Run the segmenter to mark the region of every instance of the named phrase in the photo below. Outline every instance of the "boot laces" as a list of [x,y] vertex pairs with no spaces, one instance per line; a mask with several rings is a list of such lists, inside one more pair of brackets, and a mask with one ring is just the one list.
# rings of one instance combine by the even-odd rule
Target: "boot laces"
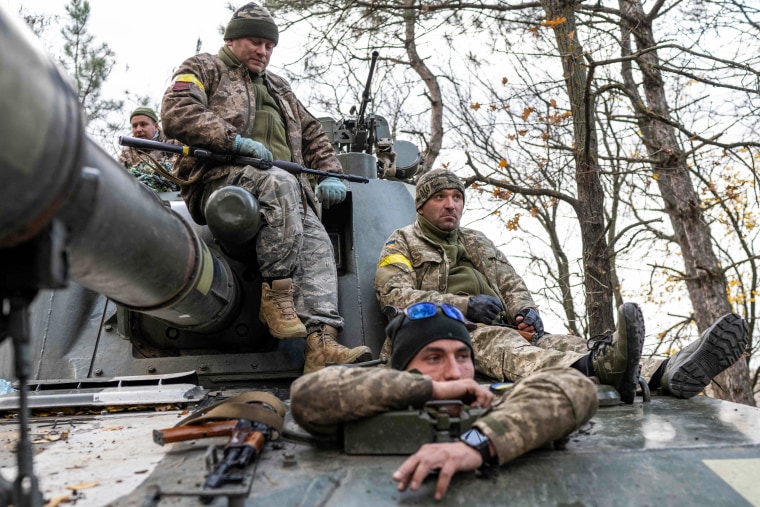
[[333,343],[337,344],[330,334],[326,332],[325,328],[321,328],[317,331],[318,335],[318,341],[319,345],[323,348],[327,348],[329,344]]
[[290,318],[296,316],[295,308],[292,302],[293,292],[292,289],[287,291],[275,291],[273,290],[269,292],[270,298],[277,308],[285,315]]
[[609,334],[605,335],[598,335],[590,338],[587,342],[587,349],[591,351],[592,358],[596,359],[597,358],[605,353],[608,347],[612,346],[613,342],[613,334]]

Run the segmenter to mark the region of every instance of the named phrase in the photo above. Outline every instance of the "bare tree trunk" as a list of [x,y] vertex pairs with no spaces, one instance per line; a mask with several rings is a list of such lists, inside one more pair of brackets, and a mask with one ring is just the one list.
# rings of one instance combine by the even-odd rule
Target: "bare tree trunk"
[[581,229],[587,310],[589,325],[589,332],[592,336],[614,330],[613,293],[609,252],[605,234],[604,193],[599,176],[597,141],[594,125],[593,103],[587,89],[587,72],[575,25],[574,2],[559,0],[540,0],[549,21],[565,18],[564,22],[554,24],[553,28],[562,63],[573,116],[574,128],[577,195],[576,211]]
[[[429,142],[425,149],[420,174],[424,174],[432,169],[441,149],[443,138],[443,101],[440,88],[435,75],[427,66],[417,52],[416,43],[415,24],[418,11],[409,7],[404,14],[405,38],[404,43],[409,60],[409,64],[420,77],[427,87],[431,109]],[[415,0],[405,0],[405,4],[411,6],[415,4]]]
[[[686,162],[686,155],[680,145],[670,119],[670,113],[658,61],[652,27],[652,15],[645,14],[640,0],[619,0],[623,33],[622,40],[624,56],[631,55],[630,38],[634,36],[639,54],[637,61],[642,74],[645,99],[641,99],[634,80],[630,62],[623,63],[623,73],[626,90],[636,111],[643,140],[647,148],[660,192],[684,259],[684,279],[694,311],[693,317],[700,332],[708,328],[715,319],[731,311],[724,274],[713,251],[709,226],[704,221]],[[736,364],[717,377],[714,381],[723,389],[713,389],[714,396],[754,406],[746,361],[743,356]]]

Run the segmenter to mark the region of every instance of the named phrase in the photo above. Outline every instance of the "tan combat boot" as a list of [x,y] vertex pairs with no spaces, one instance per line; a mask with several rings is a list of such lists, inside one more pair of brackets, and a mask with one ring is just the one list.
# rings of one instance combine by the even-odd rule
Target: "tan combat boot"
[[343,345],[339,344],[336,340],[338,332],[334,327],[327,325],[322,325],[320,330],[310,333],[306,339],[304,374],[319,370],[325,367],[326,363],[345,364],[368,361],[372,360],[372,353],[370,348],[366,346],[361,346],[351,349]]
[[295,309],[293,295],[292,278],[272,280],[271,288],[266,282],[262,283],[262,295],[259,315],[259,319],[268,326],[270,334],[274,337],[281,339],[305,337],[307,331],[304,325],[300,320]]

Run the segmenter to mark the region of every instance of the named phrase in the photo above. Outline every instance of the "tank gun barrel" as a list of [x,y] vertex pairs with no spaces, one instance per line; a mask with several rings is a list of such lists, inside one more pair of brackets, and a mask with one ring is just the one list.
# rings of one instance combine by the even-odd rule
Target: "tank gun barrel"
[[115,160],[85,133],[85,121],[77,95],[69,81],[47,55],[40,51],[30,32],[0,9],[0,98],[0,115],[9,127],[0,138],[0,163],[4,184],[0,189],[0,249],[17,247],[41,234],[54,222],[62,224],[65,231],[66,256],[71,279],[132,309],[169,321],[180,327],[198,330],[214,329],[232,310],[236,297],[235,279],[225,260],[213,254],[183,219],[169,208],[151,191],[139,183]]

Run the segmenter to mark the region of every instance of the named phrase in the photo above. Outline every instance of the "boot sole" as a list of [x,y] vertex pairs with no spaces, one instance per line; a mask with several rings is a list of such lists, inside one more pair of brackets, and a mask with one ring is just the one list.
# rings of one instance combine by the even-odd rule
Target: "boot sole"
[[363,351],[355,358],[348,363],[349,364],[359,363],[373,360],[373,355],[371,349],[365,346]]
[[645,324],[643,315],[639,307],[636,303],[624,303],[622,309],[623,316],[625,320],[627,355],[626,368],[617,389],[622,401],[627,404],[632,404],[634,400],[639,381],[640,365],[642,350],[645,338]]
[[672,373],[668,375],[667,388],[673,395],[682,398],[690,398],[702,392],[714,377],[736,362],[743,353],[748,343],[748,328],[745,320],[735,314],[727,314],[714,323],[702,336],[696,350],[681,364],[674,364]]

